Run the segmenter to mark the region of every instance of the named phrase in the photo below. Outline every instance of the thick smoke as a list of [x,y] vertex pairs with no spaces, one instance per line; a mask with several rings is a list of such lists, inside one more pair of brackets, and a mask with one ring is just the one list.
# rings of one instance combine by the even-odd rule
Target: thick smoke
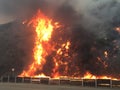
[[[120,5],[119,7],[120,2],[117,0],[62,0],[24,0],[24,2],[20,0],[11,0],[11,2],[8,0],[1,0],[1,2],[3,6],[0,7],[0,12],[1,12],[7,15],[13,15],[17,22],[15,22],[7,26],[8,25],[1,26],[1,32],[0,32],[2,40],[1,38],[0,42],[4,42],[0,44],[2,48],[0,49],[1,55],[2,53],[0,68],[6,68],[2,70],[0,74],[4,74],[7,72],[9,72],[9,68],[15,67],[18,74],[17,70],[22,71],[21,67],[25,67],[26,63],[30,63],[30,58],[34,58],[33,57],[29,55],[32,55],[33,43],[33,39],[32,39],[34,35],[29,32],[30,27],[25,27],[25,26],[20,24],[22,20],[27,19],[29,20],[37,11],[39,9],[40,9],[49,17],[53,18],[54,21],[56,21],[60,22],[63,26],[60,30],[57,30],[53,32],[53,37],[52,35],[51,43],[57,43],[56,50],[61,46],[59,44],[65,43],[68,39],[71,43],[71,44],[69,52],[69,57],[65,57],[59,56],[63,61],[68,59],[72,61],[73,62],[69,62],[69,71],[66,73],[63,72],[64,68],[62,65],[59,71],[62,75],[68,75],[72,76],[74,72],[79,72],[73,76],[77,76],[85,74],[87,70],[88,71],[95,75],[107,75],[118,76],[120,73],[119,68],[120,70],[120,63],[119,56],[120,52],[119,48],[120,44],[120,37],[119,33],[115,31],[115,27],[118,27],[120,23],[120,11],[119,13]],[[52,66],[52,60],[56,55],[57,54],[53,51],[54,52],[50,55],[46,57],[47,63],[44,67],[44,71],[43,71],[46,75],[50,75],[51,69],[55,66]],[[108,57],[106,58],[104,54],[105,51],[109,52],[108,53]],[[48,71],[47,68],[48,70],[48,65],[51,65]],[[8,33],[8,35],[5,35],[5,33]],[[62,37],[62,40],[58,39]],[[12,57],[11,54],[15,54]],[[18,63],[20,63],[20,66],[18,66]],[[14,33],[12,35],[9,33]],[[28,43],[23,43],[23,42],[27,42]],[[6,39],[7,41],[3,40]],[[23,27],[24,26],[24,28],[20,28]],[[20,23],[18,24],[15,23]],[[4,53],[2,52],[5,51]],[[6,65],[7,62],[7,67]]]
[[[80,67],[79,68],[79,72],[81,73],[77,73],[78,75],[83,74],[85,74],[86,71],[88,71],[95,75],[113,75],[120,74],[119,73],[118,69],[120,68],[118,64],[116,67],[115,63],[116,64],[120,61],[116,59],[119,58],[119,47],[115,47],[120,45],[118,44],[119,38],[119,33],[114,30],[115,27],[120,25],[119,24],[118,20],[119,18],[118,14],[119,8],[119,3],[116,1],[111,0],[103,2],[93,1],[98,5],[92,4],[96,6],[89,8],[84,8],[85,12],[84,10],[84,14],[82,11],[83,9],[81,9],[78,13],[77,9],[76,9],[71,6],[71,2],[66,2],[61,5],[56,11],[54,15],[56,15],[55,18],[56,19],[66,26],[65,28],[69,27],[68,31],[67,29],[63,30],[62,40],[66,42],[66,38],[71,40],[71,45],[69,53],[71,56],[73,62],[72,62],[68,64],[72,64],[77,67]],[[104,54],[105,51],[107,51],[109,55],[108,55],[107,59]],[[78,68],[77,69],[74,67],[75,69],[72,74],[76,72],[78,72]],[[72,65],[68,68],[73,71],[73,67],[71,67]],[[112,73],[111,74],[111,69],[114,72]],[[106,12],[111,11],[108,13]],[[116,19],[115,18],[117,18],[117,22]],[[69,37],[64,37],[67,36]],[[72,53],[73,55],[70,54]],[[98,59],[101,58],[100,60]]]

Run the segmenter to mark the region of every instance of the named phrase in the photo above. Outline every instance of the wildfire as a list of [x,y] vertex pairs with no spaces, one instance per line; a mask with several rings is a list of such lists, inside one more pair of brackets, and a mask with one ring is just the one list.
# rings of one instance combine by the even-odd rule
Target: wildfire
[[[37,15],[33,18],[30,22],[33,26],[35,29],[36,34],[35,41],[34,50],[33,48],[34,55],[34,59],[33,63],[29,66],[28,70],[24,71],[23,72],[20,76],[36,76],[34,75],[38,72],[36,71],[41,71],[43,67],[46,62],[45,60],[45,56],[47,55],[49,50],[46,49],[50,48],[49,40],[51,37],[51,35],[53,31],[54,26],[52,24],[52,20],[48,18],[43,14],[42,15],[41,11],[38,11]],[[42,72],[37,76],[45,76]],[[46,47],[48,48],[45,48]]]
[[[35,39],[33,51],[33,57],[34,57],[33,61],[28,67],[28,69],[23,71],[19,76],[24,77],[47,77],[47,75],[43,72],[44,70],[44,68],[43,68],[47,61],[46,60],[46,56],[48,56],[51,52],[53,47],[55,52],[54,58],[53,56],[52,58],[52,62],[53,66],[51,72],[50,77],[57,78],[61,78],[59,77],[63,76],[67,77],[69,70],[70,72],[69,67],[70,67],[74,68],[75,66],[70,62],[72,62],[69,57],[69,51],[71,44],[72,43],[68,40],[65,41],[59,44],[57,50],[55,47],[57,46],[52,46],[52,44],[50,44],[50,41],[52,36],[53,30],[57,29],[61,27],[58,22],[53,23],[52,19],[50,19],[46,16],[40,11],[38,11],[37,15],[35,15],[29,23],[29,25],[32,25],[34,29],[36,36],[35,34]],[[87,71],[83,77],[83,79],[115,79],[116,81],[116,78],[109,77],[105,76],[96,76]],[[99,57],[97,57],[98,61],[104,65],[106,68],[107,66],[107,65],[105,61],[104,61]],[[108,58],[108,51],[105,51],[104,54],[105,58]],[[63,74],[60,73],[60,68],[63,67],[62,70],[61,70]],[[21,23],[24,24],[26,24],[27,21],[25,21]],[[120,28],[115,29],[118,31],[120,30]],[[75,73],[74,74],[70,76],[73,76],[73,78]],[[64,59],[62,58],[60,57],[64,57]],[[77,72],[79,70],[78,68]],[[65,59],[66,58],[68,59]],[[49,66],[48,67],[49,69]]]
[[[61,45],[61,47],[57,50],[57,56],[56,57],[54,57],[54,63],[56,64],[54,65],[53,73],[52,73],[53,78],[60,78],[61,75],[60,75],[60,73],[59,73],[59,68],[60,68],[60,66],[62,66],[63,65],[64,66],[64,73],[66,73],[68,71],[68,63],[69,63],[68,61],[62,61],[62,60],[61,61],[59,56],[64,56],[64,57],[67,57],[68,56],[68,50],[69,50],[70,42],[68,41],[67,42]],[[60,55],[58,56],[58,55]]]
[[[53,30],[56,29],[60,28],[61,26],[58,22],[52,23],[52,20],[47,17],[39,11],[38,11],[37,15],[34,17],[33,18],[29,23],[29,25],[31,25],[35,28],[35,32],[36,34],[34,47],[33,52],[34,59],[32,64],[30,66],[29,64],[28,70],[24,70],[21,75],[18,76],[26,77],[24,76],[29,77],[42,77],[47,76],[42,72],[44,71],[43,68],[46,63],[46,56],[50,54],[52,46],[49,42],[51,38]],[[68,63],[64,61],[64,62],[59,59],[57,55],[62,55],[66,57],[68,56],[68,52],[70,44],[69,40],[68,42],[67,40],[66,42],[62,44],[58,50],[56,50],[56,55],[53,59],[54,68],[52,69],[51,76],[54,78],[59,78],[60,76],[59,69],[61,65],[64,65],[65,67],[65,71],[69,70],[68,69],[67,63],[68,65]],[[25,22],[24,20],[23,25]],[[64,53],[65,52],[67,53]]]

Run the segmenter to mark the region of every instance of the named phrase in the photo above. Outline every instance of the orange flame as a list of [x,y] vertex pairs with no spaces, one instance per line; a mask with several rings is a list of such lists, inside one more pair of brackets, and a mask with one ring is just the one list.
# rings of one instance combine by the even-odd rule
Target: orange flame
[[88,72],[87,71],[83,78],[84,79],[96,79],[96,76],[95,76]]
[[[53,31],[53,27],[54,28],[52,24],[52,20],[50,19],[49,19],[39,11],[38,11],[37,15],[34,17],[30,23],[31,24],[32,24],[35,29],[36,34],[35,41],[35,45],[33,50],[34,54],[34,60],[32,64],[30,65],[28,70],[27,71],[23,71],[23,73],[19,76],[34,76],[37,71],[37,70],[41,71],[43,67],[44,64],[46,63],[45,58],[45,57],[48,53],[46,49],[43,47],[50,47],[48,43],[50,38],[51,38],[51,35]],[[46,76],[42,73],[37,76]]]
[[108,79],[117,80],[119,79],[115,78],[107,76],[96,76],[90,73],[91,72],[86,72],[86,73],[83,78],[84,79]]

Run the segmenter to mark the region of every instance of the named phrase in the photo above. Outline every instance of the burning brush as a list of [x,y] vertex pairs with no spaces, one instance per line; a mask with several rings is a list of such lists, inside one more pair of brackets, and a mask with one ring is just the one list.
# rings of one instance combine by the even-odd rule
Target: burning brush
[[[39,10],[35,16],[27,23],[34,28],[35,36],[33,52],[33,56],[34,58],[32,62],[25,71],[24,69],[23,72],[18,76],[25,77],[44,77],[49,76],[53,78],[60,78],[61,76],[74,77],[82,78],[87,79],[116,79],[111,76],[101,75],[96,75],[91,73],[92,69],[92,67],[91,65],[88,71],[87,69],[88,67],[86,66],[89,66],[86,62],[90,63],[90,65],[95,64],[96,64],[96,68],[94,68],[96,72],[95,73],[97,72],[97,68],[107,69],[106,68],[108,67],[108,63],[104,60],[108,60],[109,56],[109,54],[107,50],[103,52],[102,51],[98,53],[100,54],[102,52],[103,55],[102,58],[98,55],[96,53],[94,58],[91,54],[88,53],[95,52],[97,52],[97,48],[93,47],[96,46],[96,42],[88,42],[82,45],[82,44],[79,43],[84,43],[85,41],[81,39],[81,41],[79,42],[73,42],[72,41],[68,35],[69,39],[65,39],[62,37],[57,37],[59,36],[58,34],[65,36],[64,31],[65,29],[69,31],[71,27],[66,27],[58,22],[53,22],[55,21],[51,19],[46,16]],[[87,53],[86,52],[86,50],[88,54],[85,57],[83,55],[79,55],[82,53],[83,54]],[[91,44],[95,45],[92,47],[92,49],[87,45]],[[80,58],[84,60],[80,60],[80,62],[76,61]],[[83,32],[80,32],[82,37],[82,34],[84,37],[84,33]],[[79,67],[82,67],[83,64],[83,68],[87,68],[83,70]],[[94,39],[87,36],[90,39],[94,41]],[[90,58],[94,60],[92,61],[93,60],[86,61]],[[22,23],[24,24],[28,22],[26,21]],[[119,31],[119,28],[116,28],[117,31]],[[78,53],[79,50],[81,53]],[[77,35],[75,37],[79,38],[77,36]],[[73,38],[74,40],[77,38]],[[82,64],[79,63],[81,62]]]

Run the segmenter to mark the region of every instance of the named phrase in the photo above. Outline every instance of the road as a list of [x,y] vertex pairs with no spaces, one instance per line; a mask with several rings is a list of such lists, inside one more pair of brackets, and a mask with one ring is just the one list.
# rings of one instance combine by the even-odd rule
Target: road
[[22,84],[8,83],[0,83],[0,90],[120,90],[120,88],[94,88],[86,87],[72,86],[66,86],[52,85],[48,85],[34,84]]

